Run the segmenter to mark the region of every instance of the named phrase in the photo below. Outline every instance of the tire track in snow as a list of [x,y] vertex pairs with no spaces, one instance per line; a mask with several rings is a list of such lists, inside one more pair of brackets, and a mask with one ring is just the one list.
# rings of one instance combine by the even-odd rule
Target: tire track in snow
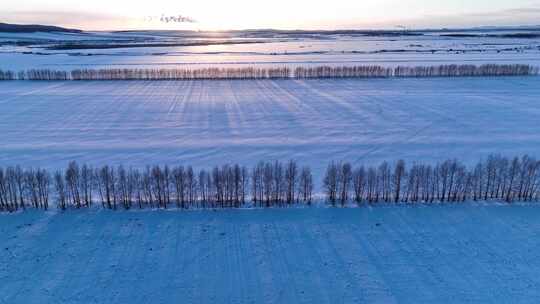
[[[336,290],[335,281],[331,277],[327,270],[329,269],[328,264],[322,259],[317,245],[314,245],[315,241],[311,236],[315,231],[314,227],[307,227],[301,222],[286,225],[286,231],[289,231],[296,242],[295,247],[288,251],[296,258],[297,262],[301,267],[299,270],[307,280],[298,280],[302,287],[302,294],[306,303],[332,303],[332,299],[327,290]],[[317,230],[318,234],[321,231]]]
[[[331,251],[327,253],[330,265],[337,270],[338,281],[344,284],[341,289],[342,294],[340,303],[356,303],[377,302],[369,295],[376,273],[366,273],[365,271],[370,268],[369,259],[365,259],[364,252],[360,242],[351,235],[356,233],[357,229],[351,229],[351,234],[347,233],[343,233],[343,230],[347,230],[351,228],[350,223],[339,223],[336,218],[336,224],[331,225],[327,224],[323,226],[319,221],[318,225],[322,237],[318,239],[326,241],[319,246]],[[385,303],[392,303],[391,299],[385,298]],[[359,268],[364,266],[364,270]],[[335,298],[332,302],[336,302]]]

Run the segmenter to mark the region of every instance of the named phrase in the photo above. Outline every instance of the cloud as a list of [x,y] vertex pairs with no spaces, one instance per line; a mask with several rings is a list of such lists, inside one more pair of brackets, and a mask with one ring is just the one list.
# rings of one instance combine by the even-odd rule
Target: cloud
[[24,24],[36,24],[51,25],[88,30],[108,30],[131,29],[153,29],[166,27],[171,28],[177,27],[183,24],[193,24],[197,22],[195,19],[181,14],[171,15],[163,14],[159,16],[147,16],[133,17],[115,14],[107,14],[83,12],[78,12],[36,11],[32,12],[24,11],[13,11],[11,12],[0,12],[0,18],[1,22]]
[[[515,8],[503,10],[494,13],[499,15],[516,16],[529,15],[538,17],[538,14],[540,14],[540,7],[529,7],[525,8]],[[489,13],[484,13],[470,14],[472,15],[476,15],[483,16],[495,14],[492,12]]]
[[[314,22],[300,22],[307,28],[395,28],[396,24],[412,28],[474,27],[479,26],[528,25],[539,25],[540,6],[535,7],[524,7],[488,12],[479,12],[455,15],[433,14],[412,18],[391,18],[384,20],[373,21],[345,20],[339,19]],[[42,11],[13,11],[9,12],[1,11],[0,18],[3,22],[27,24],[40,24],[53,25],[90,30],[146,29],[177,28],[187,27],[193,29],[194,19],[184,15],[176,14],[165,14],[155,17],[142,16],[138,17],[131,17],[122,15],[105,13]],[[249,27],[257,27],[254,23]]]
[[468,27],[489,26],[540,25],[540,21],[537,16],[540,16],[540,7],[528,7],[526,8],[515,8],[503,10],[487,12],[480,12],[461,14],[427,14],[419,17],[407,18],[398,18],[382,20],[374,22],[350,20],[339,23],[337,19],[335,23],[337,28],[395,28],[398,24],[410,28],[453,28]]
[[418,27],[456,27],[489,26],[518,25],[538,25],[540,22],[538,18],[540,14],[540,7],[529,7],[527,8],[515,8],[489,12],[483,12],[454,15],[428,15],[416,20],[414,20],[408,24]]
[[121,28],[135,26],[140,23],[138,19],[124,16],[108,14],[81,12],[36,11],[32,12],[24,11],[14,11],[10,12],[0,12],[0,19],[4,22],[8,23],[29,24],[39,24],[60,26],[74,28],[79,28],[89,30],[100,30]]

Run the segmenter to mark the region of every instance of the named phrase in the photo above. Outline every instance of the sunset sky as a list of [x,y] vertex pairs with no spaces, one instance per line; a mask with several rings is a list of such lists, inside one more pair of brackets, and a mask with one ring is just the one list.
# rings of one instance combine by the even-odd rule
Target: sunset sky
[[[0,22],[17,23],[37,23],[79,28],[89,30],[146,29],[188,29],[215,30],[261,28],[294,29],[390,28],[394,28],[399,25],[415,28],[463,27],[489,25],[535,25],[540,23],[540,0],[360,0],[335,0],[331,1],[287,0],[257,1],[235,0],[224,1],[206,0],[160,0],[144,1],[110,0],[77,1],[67,0],[1,0],[0,5]],[[160,16],[180,16],[195,19],[194,23],[162,22]]]

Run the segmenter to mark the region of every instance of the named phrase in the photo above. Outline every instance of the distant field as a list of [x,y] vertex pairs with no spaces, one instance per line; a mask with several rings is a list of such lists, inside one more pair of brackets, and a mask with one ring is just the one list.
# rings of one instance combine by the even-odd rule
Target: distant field
[[395,66],[399,65],[426,66],[445,64],[473,64],[478,65],[487,63],[540,65],[540,37],[537,29],[487,30],[461,32],[448,31],[404,32],[279,32],[273,31],[223,32],[219,33],[163,31],[63,33],[0,33],[0,70],[46,69],[67,70],[82,68],[167,68],[236,67],[257,66],[266,68],[270,67],[318,65],[342,66],[347,65],[370,65]]
[[432,161],[455,157],[466,162],[475,161],[493,152],[512,156],[526,153],[539,156],[540,140],[538,121],[540,114],[540,88],[537,76],[502,78],[356,80],[211,81],[97,82],[0,82],[0,126],[2,141],[0,152],[0,166],[16,164],[49,168],[64,167],[70,159],[95,164],[120,164],[137,166],[186,163],[199,167],[208,167],[226,162],[236,162],[251,165],[260,160],[295,159],[300,163],[311,166],[317,178],[330,160],[346,160],[357,164],[398,159]]
[[538,233],[540,229],[540,208],[533,206],[474,206],[464,205],[419,207],[385,207],[350,209],[324,209],[252,210],[185,212],[152,211],[134,212],[100,212],[86,211],[59,213],[30,212],[13,215],[0,215],[0,279],[0,302],[6,303],[330,303],[537,303],[540,299],[540,267]]

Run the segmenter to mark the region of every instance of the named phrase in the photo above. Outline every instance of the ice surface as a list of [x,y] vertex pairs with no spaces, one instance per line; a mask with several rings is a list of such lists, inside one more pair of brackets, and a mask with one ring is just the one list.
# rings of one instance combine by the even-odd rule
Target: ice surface
[[0,279],[0,302],[9,303],[333,303],[538,303],[540,299],[540,267],[538,233],[540,229],[540,209],[536,206],[474,206],[464,205],[419,207],[383,207],[351,209],[311,209],[172,212],[160,211],[108,212],[76,211],[63,214],[32,212],[14,215],[0,215]]

